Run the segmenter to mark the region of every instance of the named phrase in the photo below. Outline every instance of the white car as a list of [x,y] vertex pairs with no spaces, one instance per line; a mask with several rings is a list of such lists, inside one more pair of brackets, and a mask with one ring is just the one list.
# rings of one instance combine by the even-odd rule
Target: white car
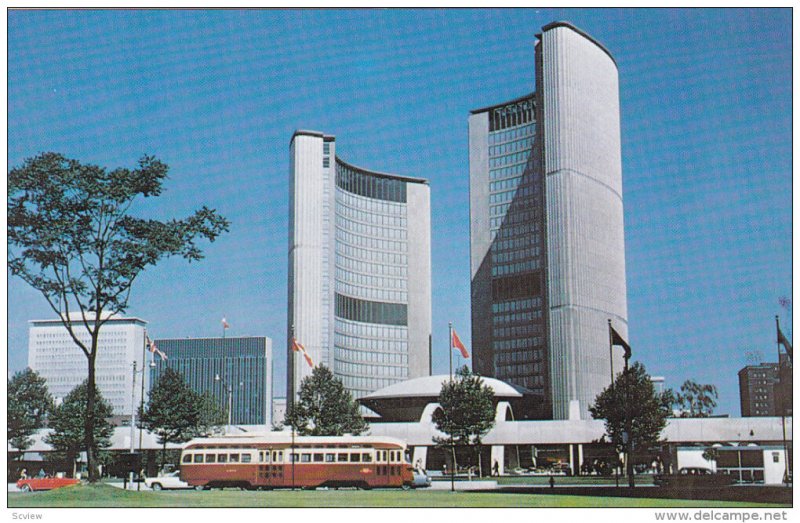
[[160,475],[156,477],[148,478],[144,478],[145,485],[155,491],[158,491],[166,489],[189,489],[193,488],[187,483],[180,480],[180,471],[178,470],[172,472]]

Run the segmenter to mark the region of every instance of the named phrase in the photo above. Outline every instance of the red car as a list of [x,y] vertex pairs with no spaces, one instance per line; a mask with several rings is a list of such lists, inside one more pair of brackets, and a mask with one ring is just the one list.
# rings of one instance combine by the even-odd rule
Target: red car
[[21,479],[17,481],[16,485],[21,491],[25,492],[49,490],[79,484],[81,480],[70,478],[62,478],[55,477],[51,478],[35,478]]

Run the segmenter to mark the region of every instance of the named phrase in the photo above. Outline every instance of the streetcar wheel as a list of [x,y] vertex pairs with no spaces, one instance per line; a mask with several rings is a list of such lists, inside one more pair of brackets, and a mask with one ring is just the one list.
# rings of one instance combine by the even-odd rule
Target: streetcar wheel
[[411,489],[411,485],[407,483],[403,483],[401,489],[402,487],[402,490],[406,491]]
[[198,485],[193,488],[197,491],[201,491],[205,490],[205,487],[202,485]]

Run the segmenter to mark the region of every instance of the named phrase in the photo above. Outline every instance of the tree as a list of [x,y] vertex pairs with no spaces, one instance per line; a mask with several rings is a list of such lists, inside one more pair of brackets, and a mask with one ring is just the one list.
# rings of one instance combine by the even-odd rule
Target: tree
[[[126,311],[133,284],[144,269],[169,256],[180,256],[190,261],[202,259],[202,253],[196,243],[203,238],[213,241],[228,228],[228,222],[213,210],[204,207],[185,219],[164,222],[132,216],[129,212],[138,199],[159,196],[169,167],[152,156],[143,156],[137,169],[118,168],[110,171],[97,165],[84,164],[49,151],[24,161],[22,166],[11,169],[8,176],[8,263],[10,271],[41,293],[87,359],[88,412],[94,412],[95,366],[101,329],[112,316]],[[89,477],[90,482],[98,479],[95,465],[94,418],[84,419]]]
[[197,436],[207,436],[221,432],[220,428],[226,424],[227,420],[227,414],[225,409],[223,409],[213,396],[206,391],[199,396],[200,414],[199,424],[196,433]]
[[594,419],[605,419],[606,436],[617,449],[623,449],[630,438],[630,451],[627,457],[627,471],[630,486],[634,486],[633,477],[633,453],[636,448],[654,445],[659,442],[661,433],[666,425],[666,420],[670,415],[671,393],[657,394],[644,366],[637,361],[628,370],[618,374],[613,383],[599,394],[589,409]]
[[183,443],[198,435],[205,433],[209,428],[203,425],[206,419],[202,410],[207,406],[206,397],[197,393],[190,388],[181,374],[172,368],[166,368],[153,387],[150,392],[147,404],[143,412],[140,406],[138,415],[140,426],[157,435],[157,440],[162,446],[162,465],[166,451],[167,443]]
[[709,417],[712,413],[717,404],[718,394],[716,386],[709,384],[699,384],[692,380],[687,380],[680,386],[680,393],[674,395],[674,404],[680,412],[679,416],[683,418],[694,418]]
[[46,418],[53,409],[53,399],[47,388],[46,380],[33,370],[27,368],[23,371],[17,372],[8,383],[8,412],[7,437],[11,446],[17,449],[22,453],[32,444],[31,436],[39,429],[44,427]]
[[326,366],[318,365],[312,370],[312,375],[304,378],[301,383],[297,399],[287,411],[284,424],[291,427],[301,435],[324,436],[340,436],[346,434],[358,435],[368,430],[368,425],[361,415],[358,403],[354,401],[351,394]]
[[458,447],[466,447],[477,451],[480,465],[480,446],[483,438],[495,424],[494,392],[492,388],[485,384],[480,376],[473,373],[465,366],[457,371],[455,379],[444,383],[440,392],[438,401],[441,408],[435,411],[432,418],[437,429],[446,434],[446,438],[434,437],[436,443],[451,448],[453,459],[453,472],[455,471],[456,455],[454,450]]
[[[81,451],[85,451],[89,456],[89,450],[86,446],[86,441],[90,441],[96,446],[92,449],[94,456],[102,448],[108,447],[113,433],[113,426],[107,421],[113,414],[113,408],[102,396],[99,390],[95,389],[94,396],[95,400],[90,413],[89,408],[88,379],[74,388],[54,410],[49,420],[49,427],[53,430],[45,438],[45,442],[51,445],[54,451],[63,455],[68,463],[72,463],[74,476],[74,465]],[[84,421],[88,416],[96,421],[91,425],[94,432],[91,439],[86,437],[85,433],[86,425]]]

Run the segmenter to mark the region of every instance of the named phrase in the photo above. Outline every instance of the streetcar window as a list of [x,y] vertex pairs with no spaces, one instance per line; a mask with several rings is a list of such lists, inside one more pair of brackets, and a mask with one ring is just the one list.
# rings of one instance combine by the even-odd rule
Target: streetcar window
[[239,454],[230,454],[229,461],[229,462],[234,463],[240,462],[239,461]]
[[311,454],[307,453],[303,453],[302,455],[301,453],[301,462],[306,463],[310,462],[311,460]]
[[241,462],[244,463],[250,463],[252,458],[253,457],[249,454],[242,454],[241,457]]
[[367,453],[363,453],[362,457],[362,461],[367,463],[372,462],[372,458],[371,454]]
[[215,463],[216,461],[216,455],[214,454],[206,454],[206,455],[205,459],[206,463]]
[[353,453],[350,457],[351,458],[350,461],[353,462],[360,462],[361,455],[357,453]]
[[272,460],[273,462],[277,462],[278,460],[278,452],[274,451],[272,453]]
[[203,454],[196,454],[195,453],[193,462],[196,463],[203,463]]
[[291,456],[291,462],[298,462],[299,460],[299,454],[295,453],[292,453]]
[[227,463],[227,454],[218,454],[217,458],[217,462],[220,463]]
[[[261,451],[259,453],[259,462],[265,462],[265,456],[265,452]],[[269,454],[268,452],[266,455],[268,456]]]
[[323,462],[324,458],[324,457],[323,453],[314,453],[313,456],[313,461],[316,462]]
[[182,461],[184,463],[191,463],[191,461],[192,455],[187,453],[188,454],[184,454]]
[[339,453],[337,456],[337,461],[340,462],[347,462],[348,460],[348,454],[346,453]]
[[336,455],[332,453],[326,453],[325,456],[325,462],[330,463],[335,461],[335,459]]

